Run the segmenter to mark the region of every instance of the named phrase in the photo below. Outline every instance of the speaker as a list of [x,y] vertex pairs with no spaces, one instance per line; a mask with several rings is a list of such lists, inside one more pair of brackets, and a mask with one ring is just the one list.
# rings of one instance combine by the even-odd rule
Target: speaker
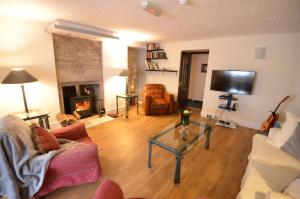
[[254,55],[255,59],[265,59],[266,55],[266,49],[267,51],[266,47],[257,47],[255,50],[255,57]]

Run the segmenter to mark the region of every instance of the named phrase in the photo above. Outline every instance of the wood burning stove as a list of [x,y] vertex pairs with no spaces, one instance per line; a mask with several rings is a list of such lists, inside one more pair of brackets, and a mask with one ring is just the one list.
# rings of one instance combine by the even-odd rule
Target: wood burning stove
[[72,114],[75,110],[82,118],[91,116],[96,113],[98,113],[98,109],[96,104],[97,100],[97,96],[94,93],[94,91],[95,85],[83,85],[75,84],[77,85],[64,86],[62,87],[64,104],[64,110],[66,114]]
[[90,95],[92,96],[81,96],[71,97],[70,100],[71,112],[75,111],[83,117],[88,117],[92,115],[93,115],[93,100],[94,96]]

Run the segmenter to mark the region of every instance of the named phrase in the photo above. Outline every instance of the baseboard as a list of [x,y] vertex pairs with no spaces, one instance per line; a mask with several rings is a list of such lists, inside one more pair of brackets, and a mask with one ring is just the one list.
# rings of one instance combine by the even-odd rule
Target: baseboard
[[[232,118],[232,121],[233,119],[235,123],[241,126],[242,126],[258,130],[260,126],[260,124],[256,122],[250,121],[245,120],[236,118]],[[209,115],[215,115],[215,113],[201,111],[201,116],[206,118],[208,114]]]
[[[112,108],[106,109],[107,114],[109,112],[115,112],[116,114],[116,107]],[[120,106],[118,108],[120,109],[118,110],[123,109],[125,108],[125,105]]]

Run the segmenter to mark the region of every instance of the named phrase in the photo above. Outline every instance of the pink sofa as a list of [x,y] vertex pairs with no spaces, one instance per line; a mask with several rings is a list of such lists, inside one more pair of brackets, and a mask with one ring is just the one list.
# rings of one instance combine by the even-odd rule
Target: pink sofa
[[77,141],[81,143],[85,143],[85,145],[66,150],[54,157],[51,161],[49,166],[42,186],[38,193],[34,196],[40,197],[48,194],[60,188],[65,187],[73,186],[97,181],[99,179],[101,171],[98,155],[97,145],[93,143],[91,139],[88,135],[85,128],[84,123],[80,123],[75,125],[60,128],[52,131],[56,138],[62,138],[70,140]]

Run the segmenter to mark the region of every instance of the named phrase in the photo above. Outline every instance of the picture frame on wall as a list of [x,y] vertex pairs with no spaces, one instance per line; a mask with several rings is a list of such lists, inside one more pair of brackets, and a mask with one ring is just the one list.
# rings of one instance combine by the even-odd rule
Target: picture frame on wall
[[201,72],[203,73],[207,73],[207,64],[202,64],[201,67]]

